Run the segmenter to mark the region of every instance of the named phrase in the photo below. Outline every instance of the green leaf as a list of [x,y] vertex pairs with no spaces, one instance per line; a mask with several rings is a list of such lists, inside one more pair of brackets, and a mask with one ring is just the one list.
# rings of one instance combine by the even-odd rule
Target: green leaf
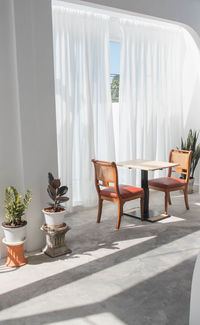
[[70,199],[67,197],[57,196],[56,199],[57,202],[62,202],[67,201]]
[[5,188],[5,195],[4,206],[6,210],[6,217],[9,223],[15,225],[20,224],[22,218],[25,213],[25,211],[28,207],[29,204],[31,200],[31,191],[28,190],[24,197],[23,202],[22,201],[22,195],[18,193],[18,191],[12,186]]
[[50,198],[54,201],[56,196],[53,194],[49,187],[48,186],[47,191],[48,193]]
[[51,185],[54,179],[53,175],[50,171],[48,174],[48,181],[49,185]]
[[61,186],[57,191],[57,195],[62,196],[67,193],[68,189],[68,187],[66,186]]

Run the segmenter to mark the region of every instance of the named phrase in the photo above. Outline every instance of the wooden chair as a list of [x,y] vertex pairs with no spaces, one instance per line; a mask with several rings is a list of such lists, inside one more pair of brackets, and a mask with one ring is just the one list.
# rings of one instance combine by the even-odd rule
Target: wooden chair
[[98,203],[98,210],[97,223],[100,223],[101,217],[103,200],[106,200],[118,203],[118,215],[116,227],[118,230],[120,227],[121,218],[123,214],[123,206],[125,202],[139,198],[140,198],[140,202],[141,214],[143,217],[144,213],[144,192],[142,188],[135,187],[128,185],[118,185],[118,173],[116,163],[114,162],[99,161],[93,159],[92,161],[94,165],[95,171],[95,184],[97,191],[99,200]]
[[[173,149],[170,151],[169,162],[180,164],[178,166],[173,168],[169,168],[168,177],[159,178],[155,179],[149,180],[148,185],[149,183],[149,188],[160,191],[165,192],[165,213],[167,216],[167,213],[168,201],[171,206],[170,192],[179,190],[183,190],[184,194],[185,203],[186,209],[189,209],[188,198],[188,183],[190,175],[190,163],[192,151],[180,150]],[[185,179],[173,177],[171,177],[172,173],[172,172],[179,173],[185,175]]]

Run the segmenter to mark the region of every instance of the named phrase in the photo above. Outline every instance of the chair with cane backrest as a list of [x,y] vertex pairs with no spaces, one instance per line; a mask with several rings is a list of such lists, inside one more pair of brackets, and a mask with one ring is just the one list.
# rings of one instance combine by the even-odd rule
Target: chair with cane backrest
[[134,200],[140,197],[140,204],[141,214],[143,217],[144,206],[143,208],[144,202],[144,192],[142,188],[140,188],[128,185],[118,185],[118,174],[117,167],[115,162],[111,162],[95,160],[93,159],[92,161],[94,165],[95,171],[95,184],[98,195],[98,210],[97,223],[100,223],[101,217],[103,200],[106,200],[118,203],[118,215],[116,227],[118,229],[120,228],[121,218],[123,214],[123,206],[127,201]]
[[[168,177],[157,178],[155,179],[149,180],[148,185],[149,183],[149,188],[160,191],[165,192],[165,213],[167,216],[167,213],[168,201],[171,205],[170,192],[179,190],[183,190],[186,209],[189,209],[188,198],[188,183],[190,175],[190,163],[192,151],[181,150],[175,149],[170,150],[169,162],[174,163],[178,163],[179,165],[178,166],[169,168]],[[183,174],[185,178],[186,179],[173,177],[171,176],[173,172]]]

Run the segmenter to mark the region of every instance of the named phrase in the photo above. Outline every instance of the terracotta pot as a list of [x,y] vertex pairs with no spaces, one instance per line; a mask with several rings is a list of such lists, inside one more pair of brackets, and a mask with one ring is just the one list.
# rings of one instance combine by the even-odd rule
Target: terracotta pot
[[66,213],[66,212],[65,208],[63,211],[57,212],[51,212],[45,211],[45,209],[41,211],[43,212],[45,219],[45,223],[49,226],[55,226],[62,225],[64,222],[65,217]]
[[9,267],[18,267],[27,264],[27,260],[24,256],[24,241],[19,242],[15,242],[11,243],[6,242],[5,237],[2,241],[7,247],[8,252],[8,256],[6,260],[5,265]]
[[27,221],[23,221],[25,222],[21,225],[13,226],[9,226],[5,224],[5,222],[2,223],[2,227],[5,235],[6,242],[9,243],[9,242],[12,243],[23,241],[25,240],[26,229]]

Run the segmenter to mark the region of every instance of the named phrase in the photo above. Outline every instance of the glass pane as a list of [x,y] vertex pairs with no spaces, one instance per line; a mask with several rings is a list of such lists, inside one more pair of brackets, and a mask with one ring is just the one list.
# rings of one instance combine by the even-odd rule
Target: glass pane
[[110,42],[110,78],[111,90],[112,102],[119,102],[119,84],[120,74],[119,76],[120,70],[120,43],[116,42]]

